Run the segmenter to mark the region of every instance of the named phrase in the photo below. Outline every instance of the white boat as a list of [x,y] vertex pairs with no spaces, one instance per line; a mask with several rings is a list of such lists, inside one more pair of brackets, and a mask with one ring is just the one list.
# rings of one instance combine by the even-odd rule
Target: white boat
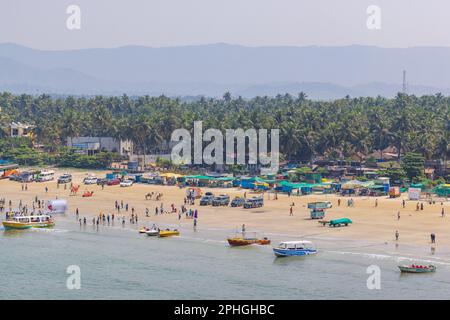
[[311,241],[291,241],[281,242],[277,247],[273,249],[274,254],[278,257],[299,256],[303,256],[307,255],[316,254],[317,250]]
[[148,235],[146,236],[158,236],[159,234],[159,230],[157,229],[151,229],[149,231],[148,229],[145,233]]

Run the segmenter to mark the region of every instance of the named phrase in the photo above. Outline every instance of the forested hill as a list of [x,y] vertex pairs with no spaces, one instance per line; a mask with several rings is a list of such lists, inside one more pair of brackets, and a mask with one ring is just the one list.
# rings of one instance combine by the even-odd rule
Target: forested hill
[[150,150],[164,140],[168,140],[173,130],[180,128],[191,129],[194,121],[202,120],[204,129],[213,128],[221,129],[252,128],[280,129],[280,151],[289,159],[308,159],[320,155],[336,158],[348,157],[359,154],[366,155],[375,150],[383,149],[389,146],[395,146],[404,152],[411,151],[420,153],[428,159],[444,159],[448,156],[450,140],[450,97],[439,95],[417,97],[410,95],[399,94],[393,99],[379,98],[347,98],[330,101],[311,100],[302,93],[296,96],[280,95],[273,98],[259,96],[249,100],[233,98],[227,93],[221,98],[215,99],[203,98],[197,101],[187,102],[162,96],[158,97],[143,96],[133,99],[125,95],[121,97],[111,97],[99,96],[91,98],[52,98],[47,95],[36,96],[1,93],[0,98],[0,119],[2,127],[13,120],[37,125],[35,132],[39,142],[54,147],[61,145],[68,136],[111,136],[135,141],[137,151]]

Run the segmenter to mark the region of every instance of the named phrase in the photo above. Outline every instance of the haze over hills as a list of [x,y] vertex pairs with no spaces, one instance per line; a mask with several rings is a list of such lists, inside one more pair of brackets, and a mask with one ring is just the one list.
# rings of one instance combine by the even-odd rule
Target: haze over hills
[[391,97],[401,90],[402,70],[408,70],[408,92],[420,95],[437,93],[450,94],[450,48],[439,47],[383,48],[367,46],[323,47],[249,47],[221,44],[157,48],[134,46],[105,49],[91,49],[60,51],[49,51],[37,50],[9,43],[0,44],[0,89],[17,93],[43,93],[87,95],[98,94],[135,94],[191,96],[195,95],[220,96],[226,91],[246,97],[306,92],[310,98],[328,99],[349,96],[374,96],[379,95]]

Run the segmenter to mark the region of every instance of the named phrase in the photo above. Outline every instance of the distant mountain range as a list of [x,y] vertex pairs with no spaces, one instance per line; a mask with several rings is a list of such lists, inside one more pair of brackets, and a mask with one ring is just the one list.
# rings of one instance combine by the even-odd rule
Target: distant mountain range
[[250,47],[222,44],[158,48],[134,46],[106,49],[91,49],[60,51],[37,50],[9,43],[0,44],[0,91],[37,94],[44,93],[59,94],[92,95],[96,94],[119,95],[125,93],[132,95],[138,94],[180,96],[193,96],[197,95],[220,96],[227,90],[235,96],[240,95],[247,98],[259,95],[297,94],[303,90],[310,98],[331,99],[347,96],[382,96],[391,97],[401,90],[402,71],[406,69],[409,81],[408,92],[419,95],[437,93],[450,94],[450,48],[432,47],[397,48],[383,48],[368,46],[324,47]]

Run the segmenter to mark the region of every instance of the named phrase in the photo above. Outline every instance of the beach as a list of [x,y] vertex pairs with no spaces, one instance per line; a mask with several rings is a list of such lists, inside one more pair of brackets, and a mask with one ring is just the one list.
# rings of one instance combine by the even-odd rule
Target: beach
[[[50,229],[14,230],[0,232],[0,255],[7,258],[0,260],[0,298],[5,299],[288,299],[446,299],[448,291],[447,279],[450,274],[450,240],[447,233],[449,222],[447,217],[440,218],[441,204],[425,205],[423,211],[415,212],[416,202],[406,201],[406,208],[402,209],[402,200],[379,197],[376,209],[374,198],[353,197],[355,207],[347,207],[347,198],[341,198],[341,206],[337,206],[338,197],[334,195],[288,196],[280,193],[277,200],[269,200],[266,192],[264,207],[255,209],[202,206],[186,206],[198,210],[197,228],[193,229],[193,220],[174,213],[154,214],[156,206],[163,204],[167,211],[173,203],[179,210],[187,191],[175,186],[136,184],[130,187],[81,185],[77,195],[70,196],[69,185],[57,187],[56,181],[29,184],[24,192],[20,183],[2,179],[0,183],[0,196],[17,207],[19,200],[30,207],[36,195],[40,200],[68,199],[69,209],[65,215],[55,215],[56,226]],[[299,259],[275,258],[271,248],[281,241],[302,239],[314,241],[319,251],[317,255]],[[327,212],[325,219],[347,217],[353,220],[352,226],[336,228],[325,227],[310,218],[306,203],[318,200],[332,201],[333,205]],[[255,231],[271,239],[272,245],[267,246],[229,247],[225,239],[241,229],[243,223],[248,233]],[[435,264],[439,270],[435,273],[417,277],[400,273],[398,263]],[[176,228],[182,232],[179,237],[166,238],[148,237],[137,232],[140,228],[154,223],[163,228]],[[79,266],[81,273],[81,290],[68,290],[66,284],[68,274],[65,270],[71,265]],[[367,288],[368,268],[375,265],[381,269],[381,290],[371,290]],[[249,190],[201,188],[203,192],[226,193],[230,195],[253,196]],[[110,223],[101,221],[98,226],[92,224],[92,218],[101,214],[115,214],[115,221]],[[63,169],[59,173],[71,172],[75,183],[81,182],[87,171]],[[150,192],[162,192],[162,201],[145,200],[145,195]],[[129,210],[116,213],[115,200],[129,204]],[[130,224],[131,207],[139,217],[137,224]],[[86,217],[87,223],[81,225],[74,214],[78,207],[80,220]],[[436,244],[430,244],[430,232],[436,233]],[[92,197],[82,198],[82,192],[95,191]],[[107,171],[91,172],[102,178]],[[289,216],[289,207],[294,202],[293,216]],[[400,233],[399,241],[395,241],[395,229]],[[150,217],[145,217],[145,208],[149,209]],[[121,223],[122,216],[126,216],[125,225]],[[450,211],[449,204],[444,203],[445,209]],[[399,209],[402,217],[396,220]]]
[[[187,208],[198,209],[198,229],[206,228],[222,230],[231,232],[239,230],[244,223],[248,231],[256,231],[268,234],[277,234],[301,238],[316,237],[331,238],[378,243],[396,243],[400,245],[413,245],[431,248],[430,233],[436,233],[436,243],[433,247],[447,250],[450,246],[450,202],[437,202],[431,205],[424,201],[424,210],[416,211],[417,201],[408,201],[405,193],[401,198],[390,199],[386,197],[352,197],[355,206],[347,207],[348,197],[340,197],[336,195],[314,195],[302,196],[278,194],[278,199],[274,201],[274,194],[265,192],[264,197],[264,207],[252,209],[225,207],[199,206],[199,199],[193,206],[187,205]],[[59,170],[58,174],[69,171],[73,176],[73,183],[81,185],[76,196],[70,196],[70,185],[65,190],[63,184],[58,187],[56,181],[39,183],[35,182],[27,184],[27,191],[22,191],[21,183],[5,180],[0,180],[0,196],[12,201],[15,208],[20,200],[30,206],[35,197],[46,200],[58,198],[68,200],[69,205],[68,216],[74,215],[77,207],[81,218],[87,217],[88,224],[92,224],[92,218],[100,213],[109,214],[113,213],[118,217],[126,216],[128,225],[132,206],[139,218],[138,225],[148,226],[150,222],[163,226],[177,226],[185,228],[193,227],[193,220],[183,217],[179,220],[176,213],[154,215],[156,207],[160,207],[162,201],[165,210],[169,210],[172,203],[179,211],[187,190],[176,186],[149,185],[137,183],[130,187],[110,186],[101,187],[97,185],[82,185],[82,179],[88,174],[85,170]],[[348,217],[354,222],[348,227],[332,228],[319,224],[317,220],[310,219],[310,213],[306,203],[316,201],[330,201],[334,206],[326,211],[325,220]],[[203,193],[210,191],[216,195],[227,194],[231,197],[242,196],[246,193],[247,197],[258,195],[250,190],[234,188],[202,188]],[[115,209],[115,200],[129,204],[129,211],[122,210],[118,215]],[[164,194],[160,201],[145,199],[145,195],[152,192],[160,192]],[[87,190],[94,191],[93,197],[83,198],[82,193]],[[97,177],[104,177],[107,171],[95,171]],[[399,241],[394,240],[396,229],[399,233]],[[442,206],[446,213],[446,217],[441,217]],[[294,203],[292,217],[289,212],[292,203]],[[151,217],[145,217],[146,207],[149,211]],[[402,208],[402,199],[406,199],[406,207]],[[342,200],[338,207],[338,199]],[[44,192],[47,185],[48,193]],[[375,198],[378,204],[375,208]]]

